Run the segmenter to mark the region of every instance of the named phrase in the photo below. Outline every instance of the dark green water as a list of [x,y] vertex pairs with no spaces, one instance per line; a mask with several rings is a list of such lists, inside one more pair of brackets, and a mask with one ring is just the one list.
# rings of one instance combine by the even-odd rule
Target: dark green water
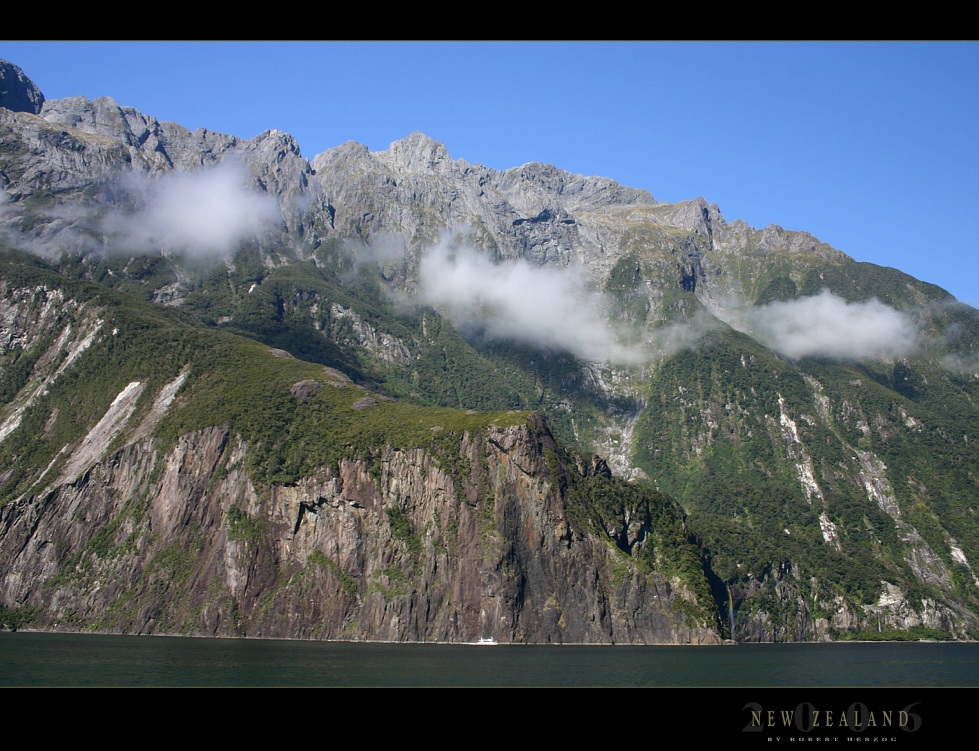
[[979,643],[912,643],[774,644],[707,647],[491,646],[339,643],[1,632],[0,637],[0,686],[63,687],[254,687],[778,687],[979,687]]

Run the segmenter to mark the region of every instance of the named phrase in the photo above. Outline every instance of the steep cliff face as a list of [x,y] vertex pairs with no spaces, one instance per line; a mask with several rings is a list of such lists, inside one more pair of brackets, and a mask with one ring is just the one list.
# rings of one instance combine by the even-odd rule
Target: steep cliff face
[[683,582],[643,568],[627,554],[574,519],[568,494],[550,480],[545,457],[558,449],[543,424],[534,419],[523,425],[460,435],[451,452],[386,449],[371,467],[362,460],[346,460],[287,485],[255,486],[245,469],[248,445],[223,426],[185,435],[166,453],[151,439],[135,443],[90,466],[81,476],[38,495],[24,497],[0,509],[0,601],[32,613],[32,626],[129,633],[169,633],[411,641],[469,641],[484,636],[518,643],[719,643],[710,603],[701,603]]

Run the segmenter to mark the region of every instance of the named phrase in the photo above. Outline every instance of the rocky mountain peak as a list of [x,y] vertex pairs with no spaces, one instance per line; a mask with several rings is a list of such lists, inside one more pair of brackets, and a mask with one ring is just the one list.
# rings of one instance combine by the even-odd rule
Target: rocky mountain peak
[[692,200],[676,204],[676,208],[667,215],[666,220],[669,224],[693,231],[700,235],[708,237],[712,235],[715,225],[724,227],[725,221],[717,204],[709,204],[702,196]]
[[346,160],[359,160],[368,157],[369,151],[366,145],[351,140],[340,145],[329,149],[316,155],[312,161],[312,166],[314,170],[318,171],[325,168],[333,162],[341,163]]
[[496,182],[497,186],[516,205],[522,207],[523,211],[539,211],[558,198],[567,211],[585,211],[614,206],[639,205],[651,205],[657,203],[648,191],[623,186],[611,178],[576,174],[558,168],[553,165],[536,162],[532,162],[500,172]]
[[15,112],[27,112],[33,114],[39,114],[44,103],[44,97],[42,93],[32,80],[25,75],[21,68],[8,61],[0,59],[0,106]]
[[157,129],[156,119],[144,116],[132,107],[121,107],[112,97],[100,97],[93,101],[80,95],[66,98],[46,101],[40,113],[43,118],[51,123],[67,127],[92,135],[102,135],[116,139],[128,145],[137,145],[145,142],[148,131]]
[[422,133],[417,131],[404,138],[391,144],[387,153],[392,160],[414,172],[433,172],[444,171],[453,161],[443,143],[434,140]]

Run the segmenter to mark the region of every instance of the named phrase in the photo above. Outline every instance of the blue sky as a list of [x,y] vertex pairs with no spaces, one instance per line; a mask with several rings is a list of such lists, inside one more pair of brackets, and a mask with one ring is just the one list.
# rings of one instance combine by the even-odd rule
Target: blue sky
[[250,138],[271,127],[293,134],[307,158],[351,139],[379,151],[416,130],[444,143],[452,156],[500,170],[538,160],[578,174],[608,176],[626,185],[648,189],[658,200],[679,201],[701,196],[718,205],[727,220],[741,219],[758,228],[774,223],[792,230],[806,230],[858,260],[897,268],[946,289],[963,301],[979,308],[979,258],[975,228],[979,206],[979,42],[955,42],[7,42],[0,40],[0,57],[19,65],[48,98],[109,96],[156,118]]

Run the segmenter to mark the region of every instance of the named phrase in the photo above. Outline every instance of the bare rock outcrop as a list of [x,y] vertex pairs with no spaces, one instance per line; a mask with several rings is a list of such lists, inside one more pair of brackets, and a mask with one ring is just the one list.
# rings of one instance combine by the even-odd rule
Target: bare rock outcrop
[[455,447],[440,455],[421,449],[384,449],[377,467],[353,457],[289,485],[255,486],[245,469],[248,446],[222,426],[183,436],[167,451],[150,439],[127,447],[44,495],[23,498],[0,508],[0,600],[34,612],[33,627],[83,629],[120,633],[171,633],[305,638],[460,642],[489,635],[504,643],[720,643],[716,625],[695,619],[678,602],[697,600],[683,584],[642,567],[574,520],[567,491],[555,485],[545,457],[556,448],[544,424],[536,417],[524,425],[461,434]]
[[8,61],[0,59],[0,107],[17,112],[27,112],[35,115],[40,112],[44,102],[44,96],[35,84],[24,73],[19,67]]

